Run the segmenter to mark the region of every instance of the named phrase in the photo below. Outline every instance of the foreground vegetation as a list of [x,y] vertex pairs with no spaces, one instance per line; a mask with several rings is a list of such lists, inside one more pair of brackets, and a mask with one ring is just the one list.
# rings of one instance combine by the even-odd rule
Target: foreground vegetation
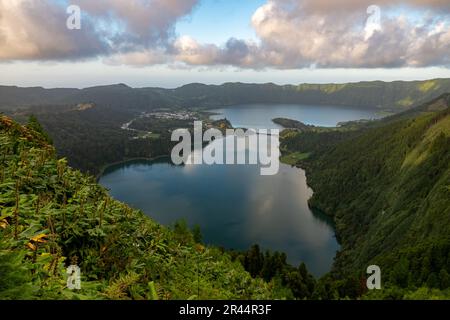
[[[140,212],[110,198],[105,189],[100,186],[90,177],[68,167],[65,159],[57,160],[54,149],[39,132],[36,123],[23,127],[3,116],[0,120],[0,148],[1,152],[0,181],[0,299],[220,299],[277,298],[272,295],[271,285],[260,279],[253,279],[237,261],[232,262],[231,256],[215,248],[206,247],[195,242],[192,233],[180,224],[173,230],[160,226]],[[66,289],[66,276],[65,267],[76,261],[81,268],[82,288],[79,292]]]

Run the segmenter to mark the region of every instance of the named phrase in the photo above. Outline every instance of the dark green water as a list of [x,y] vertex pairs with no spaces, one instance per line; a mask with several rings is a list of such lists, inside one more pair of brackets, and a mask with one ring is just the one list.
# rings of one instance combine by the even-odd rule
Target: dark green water
[[[321,275],[329,270],[338,247],[330,221],[322,216],[312,213],[306,203],[313,191],[307,186],[305,175],[303,170],[281,164],[278,174],[271,176],[261,176],[259,165],[197,165],[173,166],[166,160],[152,161],[134,161],[110,167],[100,179],[100,183],[110,189],[111,196],[142,210],[155,220],[167,225],[172,224],[178,219],[185,218],[190,225],[200,224],[205,243],[237,249],[247,249],[253,244],[257,243],[265,249],[284,251],[288,256],[289,262],[296,265],[301,261],[305,262],[309,270],[316,275]],[[293,110],[283,113],[287,106],[281,106],[275,113],[271,111],[266,114],[260,114],[267,106],[261,106],[258,117],[255,116],[255,109],[243,108],[235,108],[220,110],[236,126],[256,128],[272,128],[277,127],[269,122],[273,115],[293,118],[310,124],[321,125],[332,125],[339,121],[375,117],[374,113],[349,112],[350,109],[329,108],[321,109],[317,106],[315,114],[309,107],[306,113],[313,116],[304,118],[305,110]],[[295,112],[303,116],[295,118]],[[259,118],[259,126],[254,118]],[[276,105],[269,109],[277,109]],[[342,116],[341,111],[347,116]]]

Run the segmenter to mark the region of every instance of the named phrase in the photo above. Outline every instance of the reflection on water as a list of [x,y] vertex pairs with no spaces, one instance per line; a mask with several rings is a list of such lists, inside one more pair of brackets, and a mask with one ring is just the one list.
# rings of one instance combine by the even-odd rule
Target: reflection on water
[[[175,221],[184,218],[191,224],[200,224],[205,242],[235,249],[247,249],[256,242],[264,248],[286,252],[291,263],[297,264],[301,261],[305,262],[312,272],[318,275],[328,271],[337,247],[332,228],[328,223],[315,217],[308,208],[307,202],[313,191],[307,186],[304,171],[285,165],[280,165],[278,174],[271,176],[260,176],[260,165],[194,165],[174,166],[167,160],[160,159],[154,162],[136,161],[110,167],[99,181],[110,190],[114,197],[142,210],[158,221],[164,224],[171,224]],[[258,151],[254,149],[239,149],[235,153],[246,153],[246,157]],[[226,137],[224,145],[229,140],[234,137]],[[223,143],[216,140],[212,144]]]
[[279,174],[272,176],[261,176],[258,166],[189,165],[176,167],[168,163],[139,161],[135,161],[111,167],[100,180],[101,184],[110,189],[112,196],[142,210],[156,220],[164,224],[170,224],[179,219],[184,218],[191,224],[200,224],[205,242],[230,248],[247,249],[256,242],[263,247],[286,252],[291,263],[297,264],[303,260],[315,274],[321,274],[329,270],[333,257],[338,246],[335,240],[332,227],[326,222],[315,217],[308,208],[307,201],[313,191],[306,186],[304,171],[281,164]]
[[[142,210],[160,223],[171,224],[180,219],[186,219],[190,225],[199,224],[206,243],[243,250],[256,243],[265,249],[284,251],[288,256],[289,262],[295,265],[304,261],[309,269],[314,275],[321,275],[329,270],[338,247],[334,234],[332,221],[322,213],[312,213],[307,203],[313,192],[307,185],[304,171],[284,164],[280,164],[279,172],[272,176],[260,176],[260,165],[195,165],[173,166],[166,158],[155,161],[134,161],[110,167],[100,179],[100,183],[111,190],[112,196]],[[313,125],[334,125],[340,121],[374,117],[374,113],[328,107],[305,107],[301,109],[283,105],[281,106],[256,106],[238,109],[232,108],[221,110],[235,127],[257,128],[278,128],[270,120],[275,117],[290,117]],[[255,152],[255,150],[238,150],[237,152]]]

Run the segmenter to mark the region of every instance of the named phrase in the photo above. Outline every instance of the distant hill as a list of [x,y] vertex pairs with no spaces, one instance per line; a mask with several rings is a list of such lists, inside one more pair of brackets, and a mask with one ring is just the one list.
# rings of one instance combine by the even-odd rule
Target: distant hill
[[219,85],[190,84],[173,90],[172,94],[189,106],[211,106],[256,103],[292,103],[322,105],[335,105],[352,106],[364,108],[377,108],[396,112],[408,109],[430,100],[442,94],[450,91],[450,79],[437,79],[424,81],[406,81],[384,82],[380,81],[338,84],[311,84],[291,85],[259,84],[227,83]]
[[446,92],[450,92],[450,79],[434,79],[422,81],[403,81],[385,82],[379,81],[337,84],[318,84],[278,85],[270,83],[263,84],[227,83],[220,85],[208,85],[196,83],[190,84],[174,89],[152,88],[132,88],[122,84],[94,87],[83,89],[45,89],[40,87],[30,88],[21,88],[13,86],[0,86],[0,106],[15,107],[19,106],[91,103],[113,107],[141,109],[145,108],[176,107],[206,108],[239,104],[264,103],[280,103],[353,106],[363,108],[374,108],[396,112],[406,110],[432,99]]
[[45,89],[41,87],[23,88],[12,86],[0,86],[0,106],[5,107],[23,107],[49,105],[63,105],[85,103],[94,103],[100,106],[105,107],[137,110],[142,109],[149,109],[153,107],[167,107],[171,106],[170,99],[161,94],[158,90],[146,89],[135,89],[122,84],[117,85],[99,86],[82,89]]

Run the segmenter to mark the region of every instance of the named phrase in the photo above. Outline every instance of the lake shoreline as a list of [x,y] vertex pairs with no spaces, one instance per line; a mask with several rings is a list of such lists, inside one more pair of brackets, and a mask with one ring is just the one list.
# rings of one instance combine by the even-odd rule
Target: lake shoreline
[[[222,246],[227,249],[246,250],[250,247],[252,243],[257,243],[266,250],[278,251],[286,253],[289,263],[296,265],[303,262],[310,268],[312,273],[318,278],[331,270],[333,261],[336,253],[340,248],[340,244],[337,240],[334,224],[330,217],[319,213],[308,205],[308,201],[312,195],[313,189],[307,184],[306,172],[303,168],[286,164],[282,161],[283,167],[281,173],[278,177],[279,182],[283,179],[283,183],[287,182],[288,187],[298,185],[298,181],[305,179],[305,186],[295,192],[295,189],[286,192],[291,194],[288,198],[278,200],[277,209],[277,221],[280,219],[279,212],[284,212],[281,219],[288,219],[289,223],[283,229],[289,230],[280,234],[276,231],[270,236],[262,239],[257,235],[252,241],[245,238],[238,240],[231,240],[229,231],[236,227],[236,222],[243,214],[235,217],[232,219],[227,218],[228,214],[223,214],[224,219],[222,224],[226,226],[224,234],[217,236],[217,229],[215,232],[215,219],[209,220],[205,215],[206,226],[202,226],[205,243],[212,246]],[[133,194],[133,198],[137,194],[142,193],[141,199],[145,199],[150,196],[147,192],[143,192],[144,187],[135,187],[134,183],[127,184],[127,171],[132,171],[135,166],[139,168],[134,174],[138,174],[140,179],[144,180],[151,184],[152,182],[157,184],[161,182],[161,175],[151,176],[146,174],[159,171],[157,169],[153,169],[145,173],[141,165],[145,166],[161,165],[160,161],[154,162],[133,163],[133,160],[142,160],[147,161],[155,159],[143,158],[125,160],[117,163],[120,164],[125,164],[124,169],[120,167],[112,167],[114,164],[105,167],[104,172],[107,181],[110,180],[117,184],[122,184],[122,189],[113,187],[100,178],[100,183],[108,189],[119,194],[112,195],[117,199],[133,206],[133,201],[127,201],[122,192]],[[174,176],[165,176],[170,179],[168,183],[174,191],[168,192],[170,198],[165,198],[164,202],[161,206],[155,205],[165,197],[161,194],[158,194],[156,190],[151,188],[153,197],[150,201],[154,207],[151,209],[144,206],[138,207],[147,215],[159,223],[166,225],[171,225],[172,221],[172,217],[167,219],[167,215],[173,212],[180,212],[173,221],[180,219],[185,219],[193,225],[199,224],[194,215],[192,216],[186,215],[186,205],[177,209],[176,208],[164,209],[166,207],[171,207],[171,204],[167,205],[167,201],[175,203],[173,196],[180,190],[188,190],[189,195],[195,189],[189,180],[192,179],[192,172],[187,176],[183,174]],[[306,221],[315,221],[308,227],[317,228],[318,234],[324,235],[327,239],[324,243],[326,249],[320,254],[314,253],[309,247],[302,252],[302,244],[315,239],[315,237],[308,236],[309,232],[303,230],[301,226],[297,224],[299,220],[303,223],[309,223]],[[289,207],[298,202],[288,199],[297,199],[305,196],[303,209],[299,207],[300,212],[292,209],[282,210],[278,205],[286,202],[290,203]],[[239,200],[232,202],[227,202],[223,204],[227,208],[222,212],[248,212],[247,208],[243,209],[238,205],[236,209],[234,204],[243,202]],[[295,237],[294,243],[288,236],[285,243],[292,242],[286,246],[277,244],[279,237],[284,237],[283,234],[297,234],[302,236]],[[269,230],[277,230],[277,228],[273,229],[273,223],[268,220],[259,226],[260,230],[265,233]],[[227,185],[224,179],[227,175],[223,175],[217,179],[208,180],[209,184],[218,181]],[[196,200],[204,196],[205,188],[199,187]],[[238,186],[231,184],[225,190],[234,190],[242,188],[242,185]],[[238,231],[244,233],[246,219],[242,219],[241,224],[243,229]],[[113,177],[108,177],[107,168],[111,168],[113,172]],[[329,262],[320,262],[322,254],[326,257]],[[261,208],[256,206],[256,209],[252,210],[253,214],[258,213]],[[163,156],[156,157],[156,159],[161,159],[168,158]],[[310,212],[308,215],[301,211],[306,210]],[[236,199],[236,194],[231,194],[232,198]],[[240,195],[245,194],[241,191],[236,192]],[[314,218],[301,219],[302,216]],[[323,241],[321,237],[317,237],[318,241]],[[118,176],[114,177],[115,169]],[[170,173],[173,169],[167,168]],[[183,168],[177,168],[180,170],[186,170]],[[287,172],[290,178],[286,178]],[[250,190],[246,186],[244,190]],[[220,200],[220,196],[214,200]],[[199,210],[195,210],[195,215],[200,209]],[[255,176],[259,177],[259,173]]]
[[136,157],[118,161],[110,163],[107,164],[102,166],[99,171],[95,176],[95,179],[97,183],[98,183],[100,179],[104,174],[107,169],[113,166],[123,164],[134,161],[140,160],[149,161],[153,161],[164,158],[167,158],[171,155],[167,154],[165,155],[161,155],[153,157]]
[[[281,173],[270,180],[261,178],[253,169],[225,168],[221,167],[216,170],[201,167],[194,170],[190,168],[170,168],[158,165],[149,170],[137,163],[116,168],[112,167],[138,160],[151,161],[167,158],[168,155],[132,158],[105,165],[97,176],[97,180],[113,192],[115,197],[127,203],[139,204],[142,212],[153,212],[150,216],[161,224],[168,225],[178,219],[186,219],[192,223],[201,225],[205,242],[211,245],[244,250],[254,243],[258,243],[262,248],[284,252],[289,259],[289,263],[296,265],[301,262],[305,263],[315,276],[319,277],[332,270],[336,252],[341,251],[341,244],[333,216],[315,206],[310,201],[314,191],[308,182],[309,171],[302,162],[309,154],[293,154],[287,158],[280,148]],[[215,117],[225,118],[235,127],[275,128],[273,126],[281,127],[280,132],[287,129],[273,122],[276,117],[309,123],[308,129],[338,130],[336,122],[375,117],[373,113],[359,112],[352,113],[347,109],[337,113],[338,108],[317,109],[313,108],[291,109],[281,105],[281,109],[261,110],[242,111],[225,109],[221,112],[215,112]],[[220,186],[221,194],[215,194],[208,185]],[[272,192],[271,201],[267,202],[267,192]],[[223,200],[224,193],[233,201]],[[110,167],[113,171],[112,175],[108,175]],[[180,174],[171,170],[182,170]],[[222,205],[217,209],[217,202]]]

